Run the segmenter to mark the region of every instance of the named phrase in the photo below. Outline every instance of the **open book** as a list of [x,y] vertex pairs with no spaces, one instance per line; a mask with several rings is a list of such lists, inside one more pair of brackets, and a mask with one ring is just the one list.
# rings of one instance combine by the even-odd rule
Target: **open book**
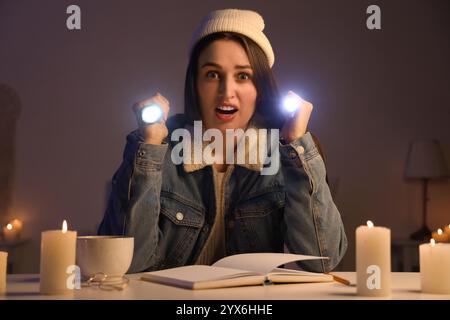
[[211,266],[201,265],[192,265],[144,273],[141,278],[142,280],[160,283],[190,289],[204,289],[266,284],[275,283],[323,282],[329,282],[333,281],[333,276],[327,274],[280,268],[276,268],[289,262],[320,259],[327,259],[327,257],[320,257],[303,255],[279,253],[249,253],[229,256],[218,261]]

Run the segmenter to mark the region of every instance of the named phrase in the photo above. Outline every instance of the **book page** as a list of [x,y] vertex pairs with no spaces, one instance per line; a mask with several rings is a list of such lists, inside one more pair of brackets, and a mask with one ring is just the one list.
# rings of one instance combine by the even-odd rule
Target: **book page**
[[333,282],[333,277],[328,274],[319,273],[307,275],[294,273],[290,274],[283,273],[270,273],[266,278],[274,283],[308,283],[329,282]]
[[311,272],[300,270],[296,270],[280,268],[276,268],[267,275],[267,279],[273,282],[281,283],[302,282],[333,282],[333,276],[328,274],[321,273]]
[[239,254],[226,257],[213,264],[214,267],[231,268],[253,271],[262,274],[267,274],[279,266],[290,262],[321,259],[328,259],[328,257],[321,257],[304,255],[281,253],[249,253],[247,254]]
[[214,267],[203,265],[190,265],[175,268],[167,269],[145,273],[142,277],[145,280],[150,280],[158,278],[168,278],[195,283],[195,282],[219,280],[224,279],[228,279],[238,277],[242,277],[252,275],[257,275],[255,272],[230,268]]
[[298,270],[281,268],[275,268],[269,273],[272,274],[284,274],[288,275],[291,274],[295,275],[314,276],[319,276],[323,274],[324,273],[310,272],[302,270]]
[[169,285],[190,289],[200,289],[215,288],[239,286],[263,284],[266,276],[254,274],[254,272],[242,270],[208,266],[204,265],[190,265],[181,267],[174,268],[144,273],[141,278],[141,280],[154,282]]

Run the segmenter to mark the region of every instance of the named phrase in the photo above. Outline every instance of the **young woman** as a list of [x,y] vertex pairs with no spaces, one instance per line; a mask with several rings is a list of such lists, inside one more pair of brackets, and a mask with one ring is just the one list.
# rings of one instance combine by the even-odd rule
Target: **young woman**
[[[113,177],[113,185],[108,207],[98,233],[133,236],[135,240],[134,256],[129,272],[161,269],[190,264],[210,264],[227,255],[254,252],[283,252],[285,246],[293,253],[330,257],[323,260],[304,262],[300,265],[307,270],[322,272],[330,271],[338,264],[346,250],[347,242],[340,215],[332,199],[327,183],[324,163],[311,135],[305,130],[313,107],[310,103],[300,99],[297,111],[289,118],[279,109],[279,96],[271,70],[274,60],[272,48],[263,31],[265,22],[258,13],[247,10],[226,9],[212,12],[201,22],[193,37],[185,85],[185,113],[168,119],[169,101],[159,94],[136,104],[133,108],[138,120],[139,129],[128,135],[122,164]],[[280,168],[269,174],[262,174],[263,162],[249,163],[248,148],[244,163],[224,161],[232,158],[240,140],[234,136],[226,136],[227,130],[248,129],[281,129],[274,153],[279,154]],[[216,129],[225,137],[221,147],[214,151],[214,156],[221,156],[222,161],[193,163],[186,160],[179,164],[172,158],[175,145],[171,136],[175,129],[185,129],[191,133],[195,121],[201,121],[203,130]],[[164,112],[162,121],[146,125],[141,119],[141,110],[150,104],[158,104]],[[267,143],[258,136],[258,144]],[[196,143],[195,133],[191,146]]]

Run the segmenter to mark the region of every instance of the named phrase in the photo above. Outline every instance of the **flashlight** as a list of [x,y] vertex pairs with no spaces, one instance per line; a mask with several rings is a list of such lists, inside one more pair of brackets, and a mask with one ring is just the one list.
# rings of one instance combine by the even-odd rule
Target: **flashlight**
[[157,122],[161,120],[163,116],[163,112],[161,107],[159,105],[155,104],[151,104],[151,105],[146,106],[142,109],[141,114],[141,118],[144,123],[148,124],[152,124]]
[[285,97],[283,101],[283,106],[284,110],[290,113],[295,112],[299,107],[303,100],[303,99],[292,91],[289,91],[287,95]]

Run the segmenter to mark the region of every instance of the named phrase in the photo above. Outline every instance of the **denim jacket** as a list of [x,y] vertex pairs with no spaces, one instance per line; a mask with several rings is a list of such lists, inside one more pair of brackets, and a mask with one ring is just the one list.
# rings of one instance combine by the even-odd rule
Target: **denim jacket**
[[[310,134],[306,134],[289,144],[279,143],[281,166],[275,175],[264,175],[245,166],[236,165],[229,174],[224,191],[224,207],[226,255],[256,252],[283,252],[285,246],[293,253],[328,257],[328,259],[310,261],[299,264],[303,269],[319,272],[328,272],[338,264],[347,249],[347,241],[340,214],[333,201],[327,182],[324,162]],[[136,130],[128,135],[122,163],[112,178],[112,188],[106,212],[98,230],[98,234],[134,236],[135,246],[132,263],[128,273],[162,269],[191,264],[195,262],[210,233],[216,214],[214,187],[212,166],[201,166],[198,170],[188,171],[183,164],[175,165],[170,158],[173,144],[166,142],[160,145],[145,144]],[[184,126],[173,116],[171,120],[173,128]]]

